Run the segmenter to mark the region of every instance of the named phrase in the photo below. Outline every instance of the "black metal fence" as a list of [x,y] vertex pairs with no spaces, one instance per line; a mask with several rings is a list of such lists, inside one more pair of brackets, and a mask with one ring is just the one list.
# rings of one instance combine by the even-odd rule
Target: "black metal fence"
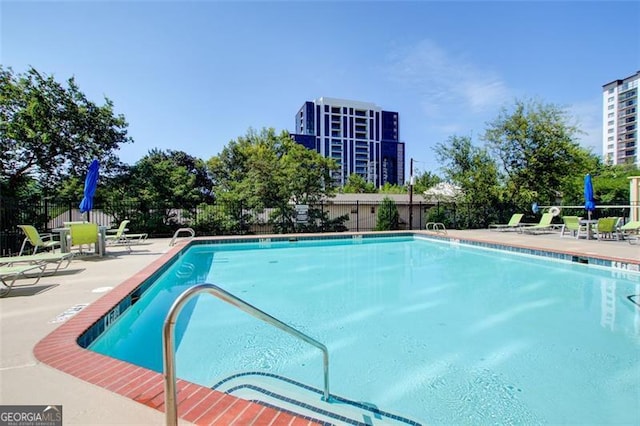
[[[250,208],[240,203],[221,203],[185,208],[167,204],[151,204],[139,201],[123,200],[119,202],[98,204],[84,218],[78,209],[78,202],[52,200],[20,201],[3,197],[0,201],[0,255],[7,256],[17,252],[24,237],[17,224],[32,224],[41,232],[51,232],[69,222],[84,220],[116,228],[124,218],[130,220],[128,227],[131,233],[147,233],[151,237],[171,237],[177,229],[188,226],[194,229],[197,235],[233,235],[313,232],[368,231],[377,230],[379,210],[383,202],[345,202],[329,201],[307,206],[296,206],[291,204],[260,209]],[[398,229],[424,229],[427,222],[441,222],[449,229],[464,229],[485,228],[491,223],[506,223],[514,212],[523,211],[510,205],[494,206],[481,206],[461,203],[427,202],[420,201],[410,204],[399,203],[395,205],[398,211]],[[621,208],[605,209],[596,213],[596,217],[610,215],[627,216],[630,211]],[[537,222],[540,216],[526,211],[525,222]],[[568,209],[561,214],[585,215],[583,209]]]
[[[186,208],[165,204],[150,204],[142,202],[124,200],[116,203],[98,204],[84,217],[79,210],[77,202],[51,200],[23,201],[1,198],[0,203],[0,255],[10,255],[18,250],[24,237],[17,224],[32,224],[41,232],[48,232],[63,227],[65,222],[84,220],[116,228],[123,219],[129,219],[129,232],[146,232],[151,237],[171,237],[177,229],[187,226],[193,228],[197,235],[229,235],[316,232],[363,231],[376,230],[380,202],[336,202],[330,201],[307,206],[284,205],[260,209],[252,209],[239,203],[222,203]],[[396,204],[399,219],[397,229],[423,229],[428,221],[445,222],[448,227],[469,227],[470,219],[466,218],[471,210],[454,204],[417,202],[411,204]]]

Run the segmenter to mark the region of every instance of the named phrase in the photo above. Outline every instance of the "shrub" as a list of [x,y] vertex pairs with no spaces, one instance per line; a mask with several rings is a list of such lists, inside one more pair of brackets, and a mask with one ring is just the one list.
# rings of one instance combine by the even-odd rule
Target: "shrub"
[[378,210],[377,217],[377,221],[376,226],[374,230],[378,231],[391,230],[399,230],[399,215],[397,207],[394,201],[388,197],[385,197],[382,202]]

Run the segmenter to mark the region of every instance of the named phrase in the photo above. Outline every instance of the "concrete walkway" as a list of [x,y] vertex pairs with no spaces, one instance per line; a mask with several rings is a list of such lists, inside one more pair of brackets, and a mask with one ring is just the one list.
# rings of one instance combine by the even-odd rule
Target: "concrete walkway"
[[32,353],[35,344],[60,325],[64,318],[58,318],[64,312],[79,305],[91,303],[160,256],[169,248],[169,239],[163,240],[149,240],[143,245],[134,246],[131,254],[123,247],[109,247],[107,255],[103,257],[90,256],[75,258],[67,268],[52,276],[45,276],[34,286],[22,286],[30,280],[19,280],[8,296],[0,299],[0,405],[63,405],[63,424],[94,425],[101,424],[144,425],[164,423],[164,416],[161,412],[63,373],[37,361]]
[[[0,298],[0,405],[62,405],[64,424],[96,425],[100,424],[145,425],[165,423],[163,413],[61,372],[37,361],[33,354],[33,347],[66,319],[59,315],[79,305],[92,303],[112,288],[141,270],[169,249],[169,239],[155,239],[141,245],[133,246],[133,253],[128,253],[124,247],[109,247],[106,257],[86,257],[74,259],[69,267],[53,276],[44,276],[36,286],[24,286],[25,280],[19,280],[17,285],[6,298]],[[535,235],[528,235],[515,232],[492,232],[485,230],[469,231],[448,231],[448,237],[500,243],[518,246],[568,252],[619,260],[640,265],[640,244],[632,245],[625,241],[599,241],[560,237],[558,233]]]

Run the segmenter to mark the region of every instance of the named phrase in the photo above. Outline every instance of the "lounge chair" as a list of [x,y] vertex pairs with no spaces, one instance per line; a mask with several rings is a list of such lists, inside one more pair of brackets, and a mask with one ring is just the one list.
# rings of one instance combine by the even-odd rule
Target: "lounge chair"
[[620,235],[618,231],[618,226],[617,226],[619,218],[617,217],[607,217],[598,219],[596,227],[597,236],[598,240],[613,239],[618,240],[620,239]]
[[144,233],[131,234],[127,233],[127,225],[131,222],[128,220],[123,220],[114,234],[108,235],[106,237],[106,242],[109,244],[122,244],[126,245],[129,251],[131,251],[131,244],[134,240],[137,243],[146,240],[148,234]]
[[28,225],[18,225],[18,227],[22,229],[26,236],[23,242],[20,250],[19,255],[22,255],[25,250],[27,243],[33,246],[33,250],[32,254],[36,254],[36,253],[39,248],[44,249],[50,248],[55,251],[55,247],[60,247],[60,241],[53,240],[53,235],[49,233],[40,234],[34,226]]
[[508,230],[517,230],[520,226],[520,222],[525,214],[517,213],[513,214],[511,218],[507,224],[490,224],[489,227],[490,231],[492,229],[503,231]]
[[562,238],[567,231],[571,236],[575,236],[577,238],[581,237],[580,236],[583,232],[585,236],[588,231],[586,225],[580,223],[581,218],[577,216],[562,216],[563,222],[561,233]]
[[94,245],[94,252],[102,256],[104,250],[101,243],[101,238],[99,232],[99,226],[95,223],[72,223],[69,228],[70,229],[68,239],[69,240],[68,247],[78,246],[80,253],[82,253],[83,247],[85,245]]
[[621,239],[625,239],[631,244],[637,243],[640,238],[640,221],[631,221],[619,227],[618,230],[620,234]]
[[552,213],[544,213],[541,218],[539,223],[537,224],[526,226],[521,226],[519,229],[521,232],[533,234],[542,233],[547,232],[552,230],[556,227],[551,223],[554,216]]
[[59,270],[64,262],[67,262],[62,269],[64,269],[68,267],[73,257],[73,253],[56,253],[49,252],[45,253],[41,253],[33,255],[28,255],[4,257],[0,257],[0,266],[32,265],[42,264],[46,266],[51,265],[55,265],[55,269],[50,273],[54,274]]
[[107,244],[124,244],[127,248],[129,252],[131,252],[130,241],[125,237],[125,233],[126,227],[130,221],[128,220],[123,220],[114,234],[106,235],[105,240]]
[[15,282],[19,278],[30,278],[28,273],[35,273],[35,281],[28,285],[35,285],[40,279],[46,266],[43,264],[21,264],[23,265],[5,266],[0,266],[0,297],[6,296],[11,290]]

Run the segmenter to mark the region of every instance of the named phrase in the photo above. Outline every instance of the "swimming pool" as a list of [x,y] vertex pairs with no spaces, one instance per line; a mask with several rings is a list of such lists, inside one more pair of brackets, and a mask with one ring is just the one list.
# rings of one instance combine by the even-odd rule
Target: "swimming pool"
[[[92,350],[158,371],[162,369],[160,328],[170,305],[184,289],[205,280],[216,284],[326,344],[331,355],[331,393],[367,403],[430,423],[631,423],[638,419],[637,401],[640,395],[639,310],[627,296],[638,293],[639,274],[622,274],[601,268],[509,254],[410,237],[353,240],[201,245],[193,246],[90,346]],[[321,387],[321,355],[315,350],[207,295],[191,302],[177,324],[177,356],[178,376],[209,387],[241,371],[261,371],[285,376],[310,385]]]

